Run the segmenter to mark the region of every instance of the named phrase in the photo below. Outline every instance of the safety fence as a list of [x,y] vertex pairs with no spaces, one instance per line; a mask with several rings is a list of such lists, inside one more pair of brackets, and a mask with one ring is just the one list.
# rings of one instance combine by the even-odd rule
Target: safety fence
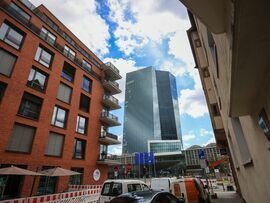
[[[48,195],[31,197],[22,198],[9,200],[0,201],[0,203],[95,203],[98,201],[101,189],[100,185],[82,185],[74,187],[73,186],[69,188],[78,188],[77,191],[73,191],[62,193]],[[90,187],[88,188],[82,189],[84,188],[82,187]]]

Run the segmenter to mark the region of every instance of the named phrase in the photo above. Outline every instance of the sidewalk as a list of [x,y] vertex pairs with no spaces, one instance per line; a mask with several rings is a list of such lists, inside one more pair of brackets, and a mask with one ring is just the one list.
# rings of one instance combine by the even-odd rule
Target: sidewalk
[[217,193],[217,197],[219,198],[215,199],[213,199],[212,198],[211,203],[243,203],[243,202],[239,196],[236,192],[215,192]]

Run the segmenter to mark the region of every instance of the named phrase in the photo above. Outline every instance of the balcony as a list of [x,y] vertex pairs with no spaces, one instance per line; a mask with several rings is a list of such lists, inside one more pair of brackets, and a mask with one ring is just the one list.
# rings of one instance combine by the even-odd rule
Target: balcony
[[101,134],[99,140],[101,144],[107,145],[122,144],[120,143],[122,142],[118,141],[118,137],[116,135],[109,133],[105,131],[101,132]]
[[97,164],[108,165],[119,165],[122,163],[116,160],[112,159],[111,159],[108,157],[107,152],[102,152],[100,155],[99,159],[97,160]]
[[104,80],[103,83],[103,87],[111,93],[112,95],[121,93],[121,90],[119,88],[119,84],[117,82],[108,80]]
[[115,97],[107,95],[104,95],[103,97],[102,104],[107,107],[111,109],[111,110],[120,109],[121,107],[119,104],[118,99],[115,98]]
[[118,121],[118,117],[115,116],[107,111],[103,111],[101,114],[101,116],[100,120],[107,125],[112,127],[113,126],[118,126],[122,124],[119,122]]
[[122,78],[119,71],[111,62],[108,62],[104,64],[103,63],[102,67],[107,76],[108,76],[113,80],[117,80]]

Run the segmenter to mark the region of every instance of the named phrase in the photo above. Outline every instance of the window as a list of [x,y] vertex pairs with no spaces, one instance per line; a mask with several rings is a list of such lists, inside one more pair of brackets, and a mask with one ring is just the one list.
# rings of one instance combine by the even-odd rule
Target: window
[[[56,187],[56,185],[58,177],[54,177],[50,176],[49,178],[45,176],[41,176],[39,182],[38,188],[37,191],[37,195],[46,195],[55,193]],[[42,170],[47,170],[53,168],[55,168],[55,166],[44,166],[43,165]]]
[[90,98],[86,96],[83,94],[81,94],[80,99],[80,104],[79,109],[86,112],[89,112],[90,104]]
[[52,62],[53,56],[53,54],[49,52],[49,51],[44,48],[39,46],[38,48],[35,56],[35,60],[42,64],[43,65],[47,67],[51,67],[50,66]]
[[53,132],[51,132],[49,133],[49,137],[48,144],[46,150],[46,155],[54,156],[58,156],[58,157],[62,156],[62,152],[64,141],[64,136]]
[[91,93],[92,84],[92,80],[91,80],[85,76],[83,76],[82,89],[88,92],[89,93]]
[[103,160],[107,158],[107,152],[108,146],[106,145],[100,145],[100,160]]
[[90,64],[84,60],[82,60],[82,65],[83,69],[84,69],[89,72],[90,72],[92,68],[91,64]]
[[67,110],[65,110],[59,107],[55,106],[54,108],[51,124],[56,126],[58,127],[65,128],[66,126],[67,114],[68,114]]
[[128,191],[129,192],[142,191],[141,185],[138,183],[136,184],[129,184],[127,185]]
[[50,44],[54,45],[54,44],[56,40],[56,36],[53,35],[53,34],[43,27],[42,26],[40,33],[41,38],[42,38],[48,42]]
[[12,4],[11,2],[10,7],[18,13],[21,17],[21,19],[25,21],[26,22],[28,22],[30,19],[30,15],[28,14],[23,10],[15,4],[13,2]]
[[69,185],[81,185],[83,181],[82,182],[83,178],[83,174],[84,170],[83,168],[71,168],[72,171],[75,171],[82,174],[70,176],[69,179]]
[[72,91],[72,88],[71,88],[63,83],[60,83],[58,89],[58,91],[57,98],[62,101],[66,103],[70,103]]
[[0,81],[0,104],[2,100],[7,86],[8,85]]
[[209,77],[210,75],[210,74],[207,68],[203,68],[205,69],[202,69],[203,73],[204,78],[205,77]]
[[106,183],[105,183],[102,190],[101,195],[106,196],[116,196],[122,194],[122,183],[110,182]]
[[75,59],[76,53],[71,49],[67,46],[65,44],[64,51],[64,55],[65,55],[72,60],[74,60]]
[[16,57],[1,49],[0,50],[0,73],[7,76],[11,76],[12,71],[16,60]]
[[27,85],[35,89],[40,91],[44,91],[45,90],[48,77],[49,76],[45,73],[36,68],[32,68],[31,70],[28,78]]
[[26,117],[33,119],[38,119],[39,117],[40,111],[42,104],[42,99],[33,95],[28,93],[24,93],[20,106],[18,113],[19,114]]
[[78,159],[84,159],[85,155],[85,151],[86,141],[78,139],[75,139],[74,146],[74,153],[73,158]]
[[16,31],[18,30],[11,27],[11,26],[5,23],[3,23],[0,29],[0,39],[4,41],[8,44],[15,48],[16,49],[20,49],[24,36],[25,35],[18,31]]
[[210,104],[212,111],[212,112],[214,116],[220,116],[220,114],[217,103],[213,103],[215,104]]
[[86,134],[87,128],[87,118],[81,116],[77,116],[76,131],[77,132],[82,134]]
[[71,82],[73,82],[74,81],[76,69],[69,64],[65,62],[64,63],[64,64],[61,75],[62,77]]
[[35,128],[29,126],[18,124],[14,124],[13,130],[6,150],[11,151],[21,152],[30,153],[32,148],[32,145],[35,133]]
[[252,162],[252,160],[248,145],[246,141],[246,139],[241,125],[240,120],[237,116],[236,118],[231,118],[231,122],[234,133],[239,150],[241,159],[243,165],[251,164]]

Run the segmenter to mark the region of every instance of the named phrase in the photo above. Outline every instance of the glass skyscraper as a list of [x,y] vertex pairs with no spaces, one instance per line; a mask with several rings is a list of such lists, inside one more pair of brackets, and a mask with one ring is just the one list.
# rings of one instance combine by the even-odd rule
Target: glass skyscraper
[[179,112],[177,91],[175,78],[170,72],[155,70],[152,66],[132,72],[128,73],[127,72],[126,81],[124,123],[123,142],[123,153],[144,152],[148,152],[148,146],[147,144],[148,140],[180,140],[182,146],[182,139],[180,123],[180,116]]

